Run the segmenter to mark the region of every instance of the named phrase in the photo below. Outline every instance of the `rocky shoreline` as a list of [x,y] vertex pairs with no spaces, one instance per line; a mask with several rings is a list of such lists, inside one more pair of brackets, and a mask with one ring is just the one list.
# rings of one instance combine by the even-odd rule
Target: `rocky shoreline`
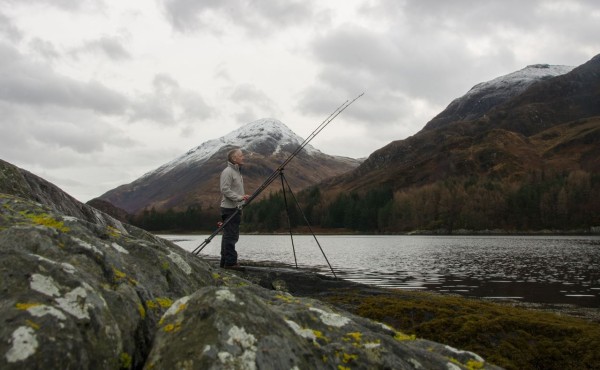
[[[258,263],[251,261],[242,261],[245,271],[231,271],[236,275],[253,282],[265,288],[282,290],[298,296],[304,296],[318,299],[333,294],[338,294],[344,291],[360,292],[365,295],[381,295],[393,292],[401,294],[403,290],[379,287],[372,285],[368,285],[323,275],[307,268],[295,268],[290,265],[275,263]],[[563,315],[596,323],[600,323],[600,309],[596,308],[582,307],[570,304],[536,303],[513,300],[489,300],[474,298],[464,298],[462,299],[479,300],[496,304]],[[434,295],[458,297],[463,297],[457,294],[426,291],[425,295]],[[205,258],[212,266],[218,267],[218,261],[211,258]],[[412,291],[411,294],[418,294],[423,291]]]
[[298,293],[325,286],[338,290],[341,282],[324,279],[297,279],[301,285],[276,278],[266,290],[257,274],[251,281],[215,266],[170,242],[115,219],[87,205],[82,204],[41,178],[0,161],[0,328],[0,369],[78,368],[83,369],[368,369],[376,368],[403,369],[498,369],[476,353],[406,334],[388,325],[343,310],[324,301],[290,293],[290,284]]
[[564,363],[586,369],[600,362],[596,343],[600,343],[600,324],[548,313],[452,297],[393,291],[280,266],[247,266],[243,272],[221,269],[211,262],[185,251],[173,243],[115,219],[74,199],[43,179],[0,160],[0,338],[0,369],[42,368],[115,369],[373,369],[459,369],[538,368],[565,368]]

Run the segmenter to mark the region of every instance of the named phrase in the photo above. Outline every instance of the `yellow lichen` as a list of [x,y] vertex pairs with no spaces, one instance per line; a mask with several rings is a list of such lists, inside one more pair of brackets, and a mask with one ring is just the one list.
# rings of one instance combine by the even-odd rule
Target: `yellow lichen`
[[358,332],[349,332],[351,333],[347,333],[346,336],[351,338],[353,341],[358,343],[361,342],[362,338],[362,333]]
[[176,314],[181,312],[182,311],[187,308],[187,305],[185,304],[180,304],[175,313],[176,313]]
[[113,267],[113,271],[115,276],[115,279],[118,280],[123,279],[127,277],[126,273],[123,272]]
[[146,313],[145,309],[142,304],[138,304],[138,311],[142,319],[144,319],[146,317]]
[[169,308],[173,303],[172,299],[159,297],[154,300],[163,308]]
[[465,365],[469,370],[476,370],[483,369],[484,365],[484,363],[483,362],[472,359],[469,359]]
[[358,360],[358,356],[357,354],[353,354],[343,353],[342,358],[342,362],[347,364],[347,363]]
[[278,294],[274,296],[276,298],[283,301],[287,303],[291,303],[293,302],[293,298],[290,296]]
[[131,369],[132,365],[132,358],[128,353],[124,352],[122,353],[121,353],[119,357],[120,363],[120,368],[123,369]]
[[38,330],[40,327],[40,325],[39,325],[34,322],[30,320],[27,320],[25,321],[27,325],[35,330]]
[[146,303],[146,308],[155,310],[154,309],[158,308],[158,304],[152,300],[147,300]]
[[181,328],[181,323],[177,323],[175,324],[168,324],[164,326],[163,331],[168,332],[175,332],[180,330]]
[[120,236],[121,234],[121,232],[117,229],[111,226],[107,226],[106,231],[107,229],[107,232],[110,236],[115,237],[115,238]]
[[115,280],[114,278],[115,283],[119,283],[122,279],[126,279],[128,283],[135,286],[139,283],[134,279],[130,277],[128,277],[126,273],[117,269],[113,267],[113,273],[114,271]]
[[33,214],[26,212],[21,212],[21,214],[35,224],[55,229],[64,232],[70,231],[70,228],[64,225],[64,223],[53,218],[49,215],[45,213]]
[[416,340],[416,336],[414,335],[408,335],[401,332],[396,332],[394,339],[395,339],[399,341],[409,341]]
[[40,303],[18,303],[15,305],[17,309],[22,310],[28,310],[29,308],[41,305]]
[[[165,309],[170,308],[173,303],[174,302],[170,299],[165,297],[158,297],[153,300],[148,300],[146,301],[146,305],[147,309],[150,309],[155,310],[160,308]],[[183,309],[180,306],[179,310]]]

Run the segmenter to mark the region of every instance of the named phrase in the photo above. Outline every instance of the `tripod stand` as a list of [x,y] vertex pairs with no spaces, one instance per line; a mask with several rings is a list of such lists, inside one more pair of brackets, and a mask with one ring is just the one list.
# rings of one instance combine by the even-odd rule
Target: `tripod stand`
[[[283,174],[286,165],[302,151],[302,149],[336,117],[355,101],[365,93],[362,93],[350,101],[346,101],[341,105],[310,134],[290,155],[244,203],[240,204],[234,212],[202,243],[191,252],[198,255],[222,229],[247,205],[252,201],[274,181],[277,177],[281,178],[282,185],[285,197],[285,184],[287,184],[288,188],[310,229],[312,234],[328,264],[333,274],[337,278],[322,249],[296,199]],[[289,218],[289,213],[286,199],[286,210],[288,217],[288,222],[290,226],[290,235],[292,235],[291,230],[291,224]],[[293,245],[295,260],[296,260],[295,248]],[[293,244],[293,236],[292,243]]]
[[286,193],[286,186],[303,218],[305,222],[308,227],[310,232],[318,246],[323,256],[335,278],[337,277],[324,251],[315,235],[311,226],[308,220],[292,190],[284,174],[283,169],[279,170],[279,175],[281,180],[283,197],[286,210],[287,220],[294,258],[296,269],[298,267],[295,248],[290,217],[289,210]]

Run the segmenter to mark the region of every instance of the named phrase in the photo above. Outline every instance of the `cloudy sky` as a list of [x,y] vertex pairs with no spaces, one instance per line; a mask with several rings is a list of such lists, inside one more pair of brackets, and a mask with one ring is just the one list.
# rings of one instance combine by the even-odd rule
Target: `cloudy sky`
[[475,0],[437,1],[429,0],[299,0],[1,0],[0,5],[0,158],[43,177],[84,202],[124,183],[128,183],[206,141],[224,135],[255,119],[275,117],[306,138],[336,107],[364,91],[365,95],[328,126],[311,144],[326,153],[361,158],[393,140],[405,138],[419,131],[426,122],[474,85],[520,69],[531,64],[581,65],[600,52],[600,3],[594,0],[534,1],[512,0],[485,1]]

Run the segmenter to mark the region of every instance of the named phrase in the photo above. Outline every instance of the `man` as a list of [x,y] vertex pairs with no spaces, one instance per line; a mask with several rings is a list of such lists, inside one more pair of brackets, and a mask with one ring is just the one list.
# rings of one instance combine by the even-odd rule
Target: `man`
[[[228,160],[227,166],[222,172],[220,178],[220,188],[222,196],[221,203],[221,214],[223,222],[236,212],[237,207],[247,200],[250,196],[244,193],[243,179],[239,168],[244,164],[244,155],[240,149],[234,149],[229,151],[227,156]],[[241,210],[223,227],[223,235],[221,245],[221,257],[220,266],[224,268],[235,269],[242,269],[237,260],[237,254],[235,246],[239,238],[239,228],[241,221]]]

